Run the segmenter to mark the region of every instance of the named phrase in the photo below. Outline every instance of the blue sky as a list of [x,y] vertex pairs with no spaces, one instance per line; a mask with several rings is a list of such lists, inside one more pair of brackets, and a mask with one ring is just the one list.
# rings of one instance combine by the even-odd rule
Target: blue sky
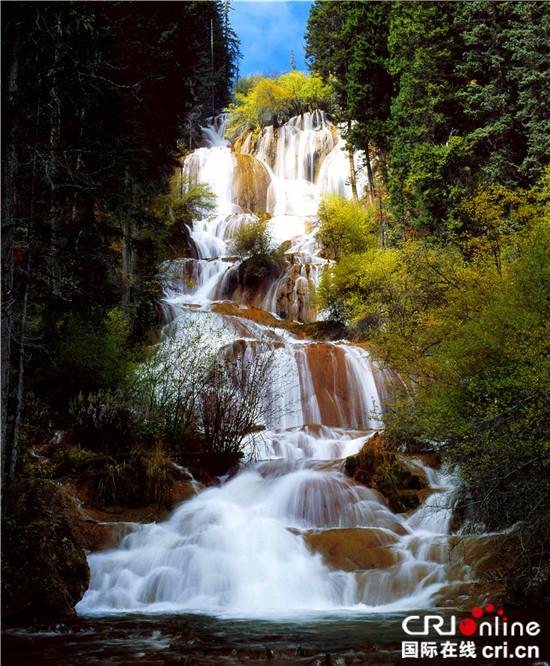
[[245,0],[234,0],[231,16],[231,23],[241,41],[241,50],[243,57],[240,62],[240,75],[245,76],[256,73],[275,74],[290,70],[290,52],[294,51],[297,69],[307,71],[304,56],[304,35],[311,1],[293,1],[275,0],[267,1]]

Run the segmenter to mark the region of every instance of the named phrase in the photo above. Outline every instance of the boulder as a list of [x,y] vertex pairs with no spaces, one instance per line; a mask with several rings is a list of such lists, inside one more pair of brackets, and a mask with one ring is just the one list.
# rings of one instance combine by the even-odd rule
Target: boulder
[[310,549],[321,554],[326,565],[333,569],[350,571],[386,568],[399,563],[403,557],[401,553],[391,547],[399,540],[387,530],[372,527],[373,528],[349,528],[333,529],[304,533],[304,540]]
[[256,213],[265,213],[267,210],[267,198],[269,187],[271,182],[271,178],[264,165],[251,155],[238,153],[235,155],[236,161],[236,166],[233,184],[233,201],[244,210]]
[[4,501],[2,535],[2,609],[4,621],[32,623],[37,622],[54,623],[67,620],[75,615],[74,607],[82,597],[89,584],[89,570],[84,549],[78,544],[65,516],[64,499],[58,484],[52,481],[37,479],[28,479],[10,485],[5,492]]
[[429,492],[428,483],[421,468],[416,466],[405,456],[396,452],[382,433],[375,433],[365,444],[357,455],[348,457],[345,462],[345,472],[354,480],[378,491],[386,498],[391,509],[395,512],[403,512],[417,508]]

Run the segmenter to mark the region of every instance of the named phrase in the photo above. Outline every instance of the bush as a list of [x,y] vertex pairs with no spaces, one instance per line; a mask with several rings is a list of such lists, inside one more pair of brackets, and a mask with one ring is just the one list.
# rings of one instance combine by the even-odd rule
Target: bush
[[104,466],[96,480],[95,493],[95,502],[100,507],[124,506],[137,507],[141,505],[140,497],[142,492],[142,484],[139,476],[131,464],[127,463],[115,463],[113,462]]
[[133,405],[134,411],[140,415],[140,432],[142,436],[155,440],[160,438],[170,444],[177,443],[196,427],[196,407],[199,395],[213,359],[213,350],[209,342],[216,339],[216,333],[208,328],[201,328],[191,323],[187,326],[181,323],[177,337],[169,335],[158,345],[148,359],[136,370],[129,397]]
[[146,496],[148,502],[157,504],[159,506],[164,506],[168,504],[171,498],[172,490],[175,478],[175,470],[174,465],[161,446],[157,444],[152,453],[147,459],[145,471],[146,485]]
[[375,228],[375,221],[370,209],[360,202],[347,200],[341,197],[333,195],[324,198],[319,208],[320,226],[317,237],[324,247],[324,254],[326,258],[337,260],[346,255],[365,252],[369,247],[376,245]]
[[236,230],[231,239],[229,249],[230,253],[241,258],[246,257],[271,257],[274,253],[272,240],[268,227],[268,221],[264,218],[241,226]]
[[207,452],[231,458],[236,462],[243,456],[243,445],[246,438],[257,430],[268,388],[268,379],[274,358],[272,346],[266,342],[258,342],[251,348],[240,340],[224,348],[224,353],[214,361],[202,387],[198,409],[200,430],[204,435]]
[[103,466],[95,481],[95,503],[101,507],[120,507],[137,508],[151,504],[156,504],[160,506],[168,506],[171,499],[172,490],[176,475],[176,470],[173,464],[160,445],[156,444],[152,452],[135,454],[122,462],[112,461],[108,464]]
[[401,460],[385,438],[377,434],[368,441],[357,455],[346,458],[345,463],[345,472],[355,480],[377,490],[385,496],[392,510],[400,512],[415,508],[419,505],[420,501],[417,491],[425,487],[425,483],[418,474],[413,474]]
[[252,288],[257,288],[257,281],[271,275],[276,278],[279,274],[285,259],[281,248],[274,249],[267,218],[261,218],[256,221],[242,226],[235,232],[230,244],[230,252],[241,258],[247,257],[239,266],[239,274],[241,283],[245,289]]
[[[204,453],[237,461],[243,456],[244,441],[256,428],[267,385],[267,377],[273,358],[273,347],[267,342],[258,341],[254,347],[238,342],[222,347],[224,340],[221,332],[191,320],[186,324],[182,322],[173,336],[167,336],[147,361],[136,372],[135,381],[131,387],[132,411],[139,414],[139,431],[147,442],[160,441],[172,450],[181,450],[182,445],[190,441],[200,442]],[[156,459],[158,472],[162,477],[161,453],[157,452]]]
[[138,427],[138,416],[132,409],[130,398],[125,390],[121,389],[113,390],[101,390],[85,395],[81,392],[70,404],[70,413],[74,421],[74,431],[80,445],[94,451],[101,451],[105,453],[121,453],[128,452],[135,443]]
[[69,314],[59,326],[59,346],[57,360],[60,368],[57,381],[65,396],[73,396],[80,392],[87,393],[101,389],[106,390],[115,388],[123,382],[129,372],[130,362],[128,351],[128,339],[129,333],[127,320],[121,308],[113,308],[107,312],[99,326],[94,326],[79,315]]

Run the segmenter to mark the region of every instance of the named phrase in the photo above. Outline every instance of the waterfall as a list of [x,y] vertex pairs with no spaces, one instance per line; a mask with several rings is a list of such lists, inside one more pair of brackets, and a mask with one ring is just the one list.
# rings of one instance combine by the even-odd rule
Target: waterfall
[[[76,609],[83,614],[126,612],[200,612],[252,617],[320,611],[391,611],[423,607],[446,582],[445,565],[448,558],[449,497],[453,489],[452,479],[443,472],[427,468],[418,460],[412,462],[429,481],[432,493],[417,510],[407,513],[392,513],[381,493],[354,482],[343,473],[343,458],[356,454],[383,425],[380,390],[386,376],[366,350],[345,342],[315,342],[245,317],[249,305],[292,320],[313,321],[316,315],[311,293],[323,264],[315,236],[317,207],[324,192],[350,195],[346,174],[349,165],[338,130],[320,110],[293,118],[280,128],[266,127],[256,139],[249,135],[241,144],[241,153],[262,166],[252,172],[268,178],[247,201],[265,199],[273,237],[286,245],[287,267],[252,294],[245,294],[238,284],[239,262],[230,255],[230,239],[236,230],[256,219],[254,211],[243,208],[238,186],[241,161],[224,138],[225,116],[213,119],[203,131],[206,144],[185,159],[184,172],[188,183],[207,183],[217,196],[216,210],[206,219],[195,221],[191,234],[199,258],[168,261],[162,266],[167,317],[181,344],[186,345],[184,323],[193,317],[218,330],[211,344],[239,344],[249,356],[260,353],[258,342],[268,336],[273,352],[262,409],[261,440],[247,443],[256,459],[235,475],[178,506],[167,522],[138,526],[114,550],[90,554],[91,586]],[[223,300],[238,304],[240,317],[219,313],[214,306]],[[364,189],[366,178],[358,167],[358,182]]]

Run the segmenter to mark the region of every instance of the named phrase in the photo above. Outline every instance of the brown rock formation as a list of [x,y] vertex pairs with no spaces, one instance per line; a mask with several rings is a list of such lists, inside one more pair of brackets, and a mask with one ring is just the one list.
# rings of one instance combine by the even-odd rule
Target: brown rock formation
[[346,458],[345,471],[350,477],[361,483],[377,490],[385,496],[392,511],[401,512],[416,508],[429,492],[427,481],[420,467],[416,467],[409,459],[397,453],[386,439],[383,434],[377,433],[365,443],[359,454]]
[[2,606],[4,621],[17,622],[41,622],[52,623],[65,620],[74,616],[74,607],[87,589],[89,581],[89,570],[84,551],[75,538],[65,516],[65,501],[56,482],[36,479],[30,482],[12,484],[5,492],[2,534],[2,581],[3,585]]
[[307,358],[311,373],[313,386],[318,402],[322,421],[325,425],[337,427],[343,423],[350,423],[352,419],[352,404],[351,387],[349,381],[349,376],[346,370],[344,350],[338,346],[322,343],[307,346]]
[[321,554],[326,565],[334,569],[349,571],[378,568],[383,569],[399,563],[403,557],[399,552],[392,549],[392,545],[398,541],[397,537],[385,530],[374,528],[356,528],[334,529],[306,533],[303,538],[310,549]]
[[312,295],[315,289],[313,280],[311,274],[311,264],[290,263],[291,264],[279,282],[277,289],[276,300],[276,311],[279,316],[286,319],[302,322],[313,322],[317,316],[316,308],[313,302]]
[[265,213],[267,210],[267,197],[271,179],[267,170],[256,158],[251,155],[236,153],[236,166],[233,184],[233,201],[245,211],[255,213]]
[[438,591],[436,605],[469,608],[489,602],[496,604],[504,604],[508,594],[507,583],[517,558],[518,546],[509,534],[484,534],[478,535],[450,536],[450,554],[447,572],[448,579],[455,582],[449,584]]

